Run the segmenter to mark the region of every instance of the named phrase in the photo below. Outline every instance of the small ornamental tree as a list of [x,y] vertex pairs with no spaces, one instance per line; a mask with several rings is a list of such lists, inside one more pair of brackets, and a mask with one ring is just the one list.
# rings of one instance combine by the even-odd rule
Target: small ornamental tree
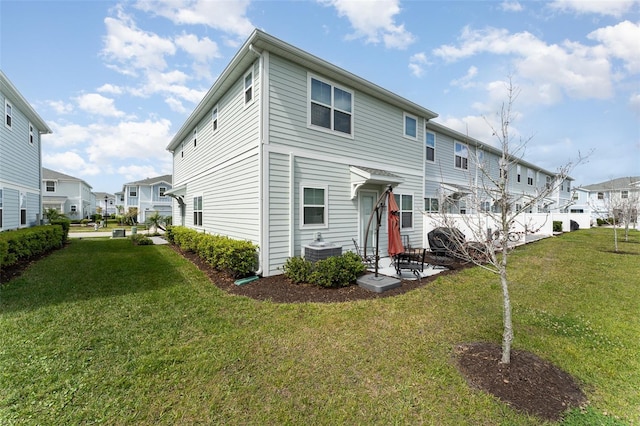
[[[455,228],[460,225],[457,221],[463,221],[468,235],[451,233],[450,238],[454,238],[455,256],[466,262],[471,262],[497,275],[499,279],[502,292],[503,324],[502,352],[501,363],[510,364],[512,342],[514,337],[511,301],[509,291],[509,279],[508,258],[514,247],[512,231],[519,217],[537,207],[546,198],[559,188],[568,177],[568,172],[573,167],[570,163],[558,169],[551,182],[547,181],[536,189],[534,194],[516,194],[509,190],[509,184],[520,160],[521,155],[531,138],[514,142],[509,132],[514,112],[512,108],[519,92],[509,79],[507,86],[507,101],[502,106],[498,114],[499,128],[484,119],[491,128],[501,150],[501,154],[497,166],[488,164],[483,155],[469,155],[471,163],[475,165],[474,176],[469,179],[470,194],[465,197],[466,209],[479,214],[468,214],[460,215],[456,218],[448,212],[446,203],[440,206],[440,213],[435,216],[435,224],[449,228]],[[529,232],[538,232],[529,224],[524,225]],[[489,227],[494,232],[487,236]]]

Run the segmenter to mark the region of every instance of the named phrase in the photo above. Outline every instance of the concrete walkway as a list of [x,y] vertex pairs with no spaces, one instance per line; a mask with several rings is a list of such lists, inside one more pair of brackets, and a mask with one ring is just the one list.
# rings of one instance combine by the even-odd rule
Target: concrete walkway
[[[95,238],[113,238],[112,233],[113,229],[119,229],[117,228],[112,228],[108,231],[104,231],[105,228],[100,228],[103,229],[99,231],[87,232],[69,232],[69,239]],[[161,236],[148,236],[153,241],[154,245],[168,244],[168,241]],[[142,235],[146,235],[146,230],[137,233]],[[132,235],[129,231],[124,238],[128,238]]]

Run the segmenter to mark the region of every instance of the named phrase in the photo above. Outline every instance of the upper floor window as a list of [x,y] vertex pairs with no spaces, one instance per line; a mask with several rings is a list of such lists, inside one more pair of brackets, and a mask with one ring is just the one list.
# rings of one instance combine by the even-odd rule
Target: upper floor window
[[129,188],[129,196],[132,197],[137,197],[137,187],[132,187],[134,186],[130,187]]
[[244,94],[245,104],[249,103],[253,98],[253,81],[252,72],[250,72],[245,75],[244,82]]
[[546,176],[546,183],[545,185],[546,189],[551,189],[552,187],[552,180],[551,176]]
[[426,146],[426,161],[434,162],[435,160],[435,134],[430,132],[426,132],[425,142]]
[[427,212],[435,213],[439,212],[439,199],[437,198],[424,198],[424,210]]
[[454,146],[455,162],[455,167],[466,170],[468,169],[468,146],[459,142],[455,142]]
[[600,200],[604,200],[604,193],[602,192],[598,192],[597,195],[597,199]]
[[568,181],[566,186],[567,190],[567,192],[571,192],[571,185],[570,181]]
[[316,78],[310,77],[310,100],[309,123],[311,125],[350,135],[352,134],[352,126],[353,96],[352,92],[345,90],[328,83],[322,81]]
[[533,170],[529,169],[527,169],[527,184],[532,186],[534,183],[534,174]]
[[214,133],[218,128],[218,107],[217,105],[213,108],[212,113],[212,123]]
[[184,143],[181,143],[180,152],[181,158],[185,157],[184,156]]
[[623,199],[627,199],[629,195],[627,190],[622,190],[621,193],[621,198]]
[[302,226],[307,227],[327,226],[327,188],[323,187],[309,187],[302,186]]
[[197,145],[197,129],[196,127],[193,131],[193,146],[196,147]]
[[400,209],[400,225],[401,229],[408,228],[413,228],[413,196],[409,194],[394,194],[395,199],[397,204]]
[[404,113],[404,136],[413,139],[417,139],[417,118],[408,114]]
[[11,129],[12,127],[12,105],[7,100],[5,103],[5,126]]
[[33,125],[29,122],[29,143],[33,145],[35,139],[34,134],[34,129]]
[[77,213],[77,205],[71,205],[70,208],[70,212],[73,213]]
[[518,164],[516,168],[517,176],[517,182],[520,183],[521,181],[521,166],[519,165]]
[[500,178],[507,179],[508,177],[508,163],[506,159],[502,158],[498,159],[499,170],[499,174]]
[[56,190],[56,182],[54,181],[47,181],[45,182],[46,192],[55,192]]
[[166,187],[159,187],[159,196],[161,197],[165,197]]

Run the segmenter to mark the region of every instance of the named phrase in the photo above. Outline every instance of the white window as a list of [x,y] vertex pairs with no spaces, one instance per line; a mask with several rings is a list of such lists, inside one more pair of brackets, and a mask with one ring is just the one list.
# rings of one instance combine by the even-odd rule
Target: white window
[[521,181],[521,166],[519,165],[517,165],[517,182],[520,183]]
[[534,174],[533,170],[529,169],[527,169],[527,184],[531,186],[533,186],[534,182]]
[[161,197],[165,197],[166,187],[159,187],[159,196]]
[[203,224],[203,209],[202,196],[196,196],[198,197],[193,197],[193,225],[196,226],[202,226]]
[[77,213],[77,205],[71,205],[70,208],[70,212],[73,214]]
[[35,139],[34,134],[34,128],[30,121],[29,124],[29,143],[33,145]]
[[621,193],[621,198],[624,199],[628,199],[628,191],[626,190],[622,190]]
[[482,201],[480,205],[480,210],[483,212],[489,212],[491,209],[491,202],[489,201]]
[[597,199],[600,200],[604,200],[604,193],[602,192],[598,192],[597,195]]
[[20,193],[20,224],[22,225],[26,225],[27,223],[27,205],[26,194],[22,193]]
[[455,167],[461,169],[468,170],[468,146],[459,142],[455,142],[454,145],[455,163]]
[[315,126],[348,135],[352,135],[353,131],[353,118],[352,114],[353,108],[353,93],[345,89],[340,88],[336,86],[313,77],[309,77],[309,108],[308,125]]
[[137,197],[137,187],[133,186],[129,187],[129,197]]
[[404,113],[404,136],[413,139],[417,139],[417,118],[408,114]]
[[401,229],[409,228],[413,228],[413,195],[407,194],[393,194],[400,210],[400,225]]
[[217,105],[213,108],[212,113],[212,125],[214,133],[218,128],[218,107]]
[[425,136],[426,152],[426,161],[434,162],[435,160],[435,134],[430,132],[426,132]]
[[502,158],[498,159],[499,170],[499,174],[500,178],[507,179],[508,177],[508,163],[506,159]]
[[482,150],[477,150],[476,153],[476,163],[478,168],[482,170],[483,170],[485,166],[484,159],[484,151]]
[[193,143],[194,149],[197,145],[197,129],[196,127],[193,131]]
[[55,192],[56,190],[56,182],[54,181],[47,181],[45,182],[46,192]]
[[303,227],[327,227],[327,201],[328,191],[326,187],[321,187],[303,186],[301,189],[302,194],[301,213],[302,218],[301,222]]
[[424,198],[424,208],[425,212],[435,213],[439,212],[439,199],[437,198]]
[[244,96],[245,104],[247,104],[252,101],[253,97],[253,79],[252,72],[250,72],[245,75],[244,80]]
[[5,103],[5,126],[10,129],[12,128],[12,105],[7,100]]

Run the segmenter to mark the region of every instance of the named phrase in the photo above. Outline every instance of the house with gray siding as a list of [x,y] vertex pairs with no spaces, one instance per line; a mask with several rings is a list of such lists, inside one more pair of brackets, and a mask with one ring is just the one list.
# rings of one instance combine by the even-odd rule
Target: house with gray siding
[[117,195],[104,192],[94,192],[93,194],[94,196],[95,212],[100,211],[103,216],[105,213],[110,216],[118,214],[117,203]]
[[84,180],[46,168],[42,168],[43,206],[43,211],[50,209],[56,210],[71,219],[82,219],[89,218],[91,214],[95,213],[95,197],[92,192],[92,187]]
[[0,69],[0,106],[3,112],[3,123],[0,127],[0,231],[29,227],[39,224],[42,218],[41,169],[41,135],[53,133],[48,126],[3,72]]
[[[374,243],[372,226],[365,235],[370,216],[380,195],[391,185],[400,209],[401,231],[415,246],[423,245],[424,207],[439,208],[444,193],[458,200],[469,184],[466,163],[471,151],[483,145],[478,141],[470,141],[439,125],[430,126],[437,114],[381,87],[259,30],[255,30],[166,147],[173,154],[173,188],[166,193],[173,198],[173,224],[186,226],[200,231],[253,242],[259,246],[260,275],[279,275],[288,257],[304,255],[306,245],[319,238],[346,251],[353,249],[352,237],[361,245]],[[378,250],[383,256],[387,249],[386,238],[380,238]],[[382,220],[381,235],[386,231],[386,220]],[[541,176],[540,170],[523,162]],[[456,141],[465,143],[467,148],[456,145]]]
[[162,216],[170,216],[172,213],[172,199],[165,193],[172,188],[172,175],[163,175],[155,177],[127,183],[124,184],[122,192],[116,193],[117,203],[118,206],[122,205],[124,213],[128,212],[130,208],[138,208],[137,222],[144,223],[147,218],[157,212]]

